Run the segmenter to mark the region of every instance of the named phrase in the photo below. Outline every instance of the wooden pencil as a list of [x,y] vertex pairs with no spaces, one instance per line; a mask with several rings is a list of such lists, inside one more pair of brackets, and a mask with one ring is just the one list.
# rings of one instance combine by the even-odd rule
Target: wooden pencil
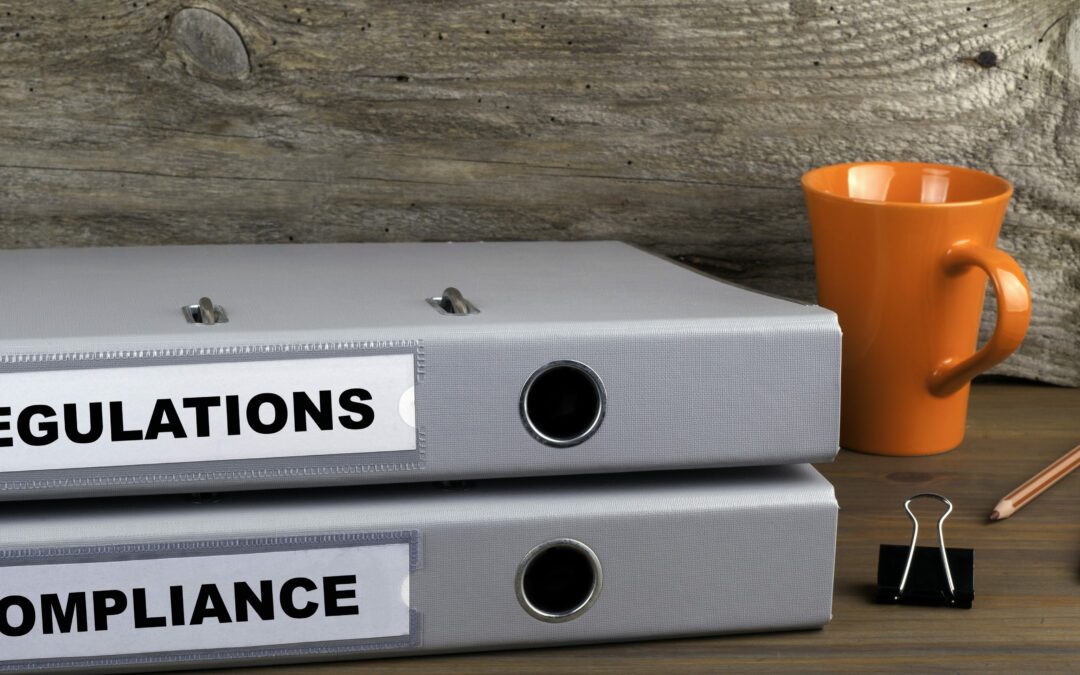
[[1080,465],[1080,445],[1078,445],[1004,497],[999,501],[989,516],[990,520],[999,520],[1007,518],[1071,472]]

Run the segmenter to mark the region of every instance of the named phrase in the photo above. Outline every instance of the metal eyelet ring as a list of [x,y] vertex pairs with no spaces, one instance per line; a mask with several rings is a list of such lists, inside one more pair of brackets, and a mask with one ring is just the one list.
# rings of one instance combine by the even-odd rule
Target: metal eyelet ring
[[[587,545],[575,539],[561,538],[542,543],[528,552],[519,564],[515,578],[515,590],[520,606],[533,617],[548,623],[557,623],[569,621],[582,615],[596,602],[603,586],[603,573],[599,558]],[[568,566],[572,573],[581,575],[580,579],[571,578],[571,581],[584,581],[567,591],[564,583],[559,583],[564,593],[570,593],[565,597],[542,597],[546,591],[544,581],[552,575],[561,575],[560,582],[564,581]]]

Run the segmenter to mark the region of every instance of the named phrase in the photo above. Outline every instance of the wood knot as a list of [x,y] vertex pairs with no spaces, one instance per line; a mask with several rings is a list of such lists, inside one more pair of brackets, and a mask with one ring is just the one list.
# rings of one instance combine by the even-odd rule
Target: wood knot
[[172,21],[171,31],[183,59],[188,63],[216,76],[240,79],[250,74],[250,59],[242,38],[236,28],[221,16],[209,10],[198,8],[185,8],[176,14]]
[[994,51],[985,50],[978,54],[975,59],[975,63],[982,68],[994,68],[997,64],[997,56]]

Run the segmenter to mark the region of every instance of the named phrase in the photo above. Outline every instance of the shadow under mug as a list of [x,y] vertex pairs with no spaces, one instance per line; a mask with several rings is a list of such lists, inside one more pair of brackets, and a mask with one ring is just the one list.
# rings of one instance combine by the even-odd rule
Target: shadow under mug
[[[836,312],[843,332],[840,442],[843,447],[870,453],[892,455],[928,455],[952,450],[963,440],[970,379],[1004,359],[1020,345],[1030,320],[1030,295],[1026,279],[1014,259],[994,246],[1013,187],[1004,179],[971,169],[922,163],[870,162],[826,166],[810,171],[801,177],[812,233],[819,304]],[[988,275],[996,292],[998,316],[994,332],[986,344],[975,352]]]

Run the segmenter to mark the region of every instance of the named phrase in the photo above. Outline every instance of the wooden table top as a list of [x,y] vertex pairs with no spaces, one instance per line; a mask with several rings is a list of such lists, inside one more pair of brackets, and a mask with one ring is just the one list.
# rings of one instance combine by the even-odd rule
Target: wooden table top
[[[455,672],[466,673],[631,673],[715,671],[724,668],[740,671],[888,671],[917,669],[1030,671],[1076,669],[1080,658],[1080,472],[1067,478],[1006,521],[990,522],[987,516],[999,499],[1080,442],[1080,390],[1016,383],[979,383],[973,387],[965,442],[945,455],[921,458],[886,458],[841,451],[835,462],[817,467],[834,483],[840,505],[833,621],[821,630],[573,647],[218,671],[224,673],[248,672],[338,674]],[[873,601],[879,543],[908,544],[912,527],[901,506],[906,497],[926,491],[944,494],[956,508],[945,524],[946,544],[975,550],[975,602],[972,610],[877,605]],[[941,506],[927,502],[919,544],[935,545],[934,523]]]

